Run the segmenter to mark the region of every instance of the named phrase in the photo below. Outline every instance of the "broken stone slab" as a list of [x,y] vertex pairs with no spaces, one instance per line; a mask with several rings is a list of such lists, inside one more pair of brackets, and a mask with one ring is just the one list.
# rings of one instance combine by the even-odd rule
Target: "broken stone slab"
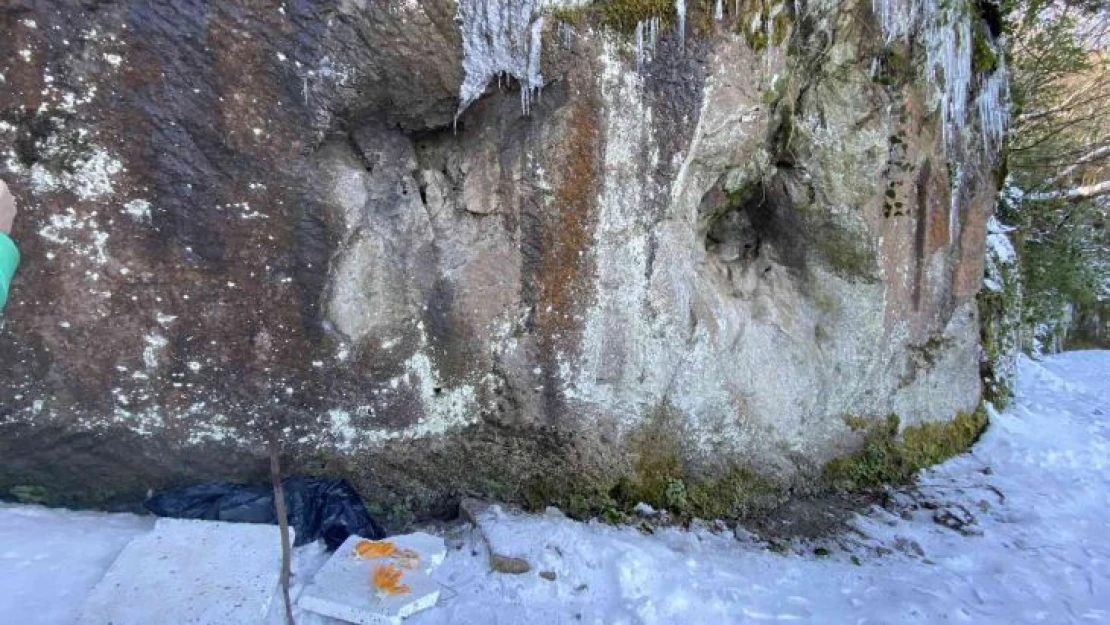
[[80,625],[144,625],[168,621],[201,625],[227,625],[264,623],[272,600],[277,593],[281,562],[280,531],[278,526],[161,518],[149,533],[139,536],[125,547],[105,575],[85,600],[76,622]]
[[435,605],[440,595],[440,585],[431,578],[429,573],[444,561],[446,549],[443,539],[424,533],[416,533],[388,538],[399,549],[410,549],[419,554],[419,562],[412,570],[405,570],[399,582],[409,588],[408,593],[392,595],[379,592],[372,583],[373,570],[378,566],[397,563],[392,557],[380,558],[363,558],[356,555],[354,546],[364,538],[356,536],[349,537],[323,566],[297,600],[298,606],[307,611],[361,625],[398,625],[403,619]]
[[467,520],[475,526],[487,548],[490,568],[496,572],[518,575],[526,573],[531,570],[531,566],[527,559],[522,554],[513,552],[513,548],[492,529],[493,523],[505,513],[500,506],[471,498],[464,498],[460,503],[460,514]]

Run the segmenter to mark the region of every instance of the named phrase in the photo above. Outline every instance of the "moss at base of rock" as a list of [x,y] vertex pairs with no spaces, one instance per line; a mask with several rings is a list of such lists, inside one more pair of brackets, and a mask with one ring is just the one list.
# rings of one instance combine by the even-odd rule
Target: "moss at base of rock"
[[691,466],[683,428],[684,420],[676,409],[665,403],[655,409],[642,426],[628,437],[628,449],[632,459],[627,471],[618,477],[606,479],[581,475],[568,476],[549,473],[528,482],[520,492],[526,509],[539,512],[548,506],[557,507],[570,517],[578,519],[598,518],[609,523],[625,522],[638,503],[643,502],[681,518],[693,517],[710,519],[741,518],[774,508],[785,499],[785,490],[739,463],[717,467],[709,474]]
[[[847,489],[873,488],[887,484],[909,483],[919,470],[942,462],[969,449],[988,426],[988,418],[982,406],[973,413],[959,413],[953,421],[924,423],[907,427],[899,434],[900,419],[895,415],[891,415],[881,422],[873,424],[864,431],[864,447],[857,453],[831,461],[825,467],[825,480],[831,487]],[[860,423],[858,418],[848,417],[846,421],[853,430],[858,430]]]
[[709,474],[694,468],[686,461],[690,456],[683,443],[692,439],[684,434],[682,418],[676,410],[664,403],[642,428],[631,437],[631,450],[634,460],[632,473],[619,481],[609,495],[620,509],[627,512],[640,501],[679,515],[707,518],[739,518],[771,507],[781,499],[781,490],[749,468],[737,462],[714,470]]

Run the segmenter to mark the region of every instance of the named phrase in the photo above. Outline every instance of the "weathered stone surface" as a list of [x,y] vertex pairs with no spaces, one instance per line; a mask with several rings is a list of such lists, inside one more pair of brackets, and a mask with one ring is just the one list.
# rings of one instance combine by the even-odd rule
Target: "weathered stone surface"
[[878,83],[868,71],[877,45],[850,21],[871,19],[866,5],[814,5],[791,35],[757,51],[729,27],[692,26],[683,47],[667,32],[639,74],[629,40],[582,24],[568,39],[555,19],[544,21],[543,90],[524,115],[515,83],[493,86],[455,121],[464,53],[452,1],[205,2],[14,0],[0,12],[0,170],[26,205],[15,231],[26,259],[13,291],[0,341],[0,494],[17,485],[41,485],[59,502],[107,504],[137,501],[147,489],[214,477],[245,479],[262,474],[265,432],[285,428],[291,469],[344,473],[390,513],[451,514],[460,494],[548,499],[552,488],[606,493],[659,445],[678,453],[682,472],[709,480],[743,468],[774,484],[803,488],[822,464],[855,444],[842,416],[899,414],[907,424],[973,410],[979,398],[975,295],[982,273],[983,240],[994,191],[988,163],[966,162],[962,182],[951,181],[939,127],[918,82]]

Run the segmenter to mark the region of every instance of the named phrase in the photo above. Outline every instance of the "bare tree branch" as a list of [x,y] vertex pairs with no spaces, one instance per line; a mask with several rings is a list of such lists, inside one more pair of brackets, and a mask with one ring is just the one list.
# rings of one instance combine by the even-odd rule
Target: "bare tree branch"
[[1099,147],[1091,151],[1078,159],[1071,165],[1066,168],[1053,178],[1052,183],[1058,183],[1068,178],[1084,166],[1106,158],[1110,155],[1110,143]]
[[1027,194],[1024,199],[1032,201],[1040,201],[1063,200],[1069,202],[1076,202],[1110,194],[1110,180],[1105,180],[1094,184],[1043,192]]

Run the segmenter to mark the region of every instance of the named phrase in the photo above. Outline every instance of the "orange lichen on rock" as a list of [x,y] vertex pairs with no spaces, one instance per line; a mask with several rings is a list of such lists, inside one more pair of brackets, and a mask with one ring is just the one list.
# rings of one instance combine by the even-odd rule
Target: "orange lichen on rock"
[[396,549],[395,545],[391,542],[387,541],[374,541],[364,540],[357,543],[354,548],[355,554],[360,557],[369,559],[389,557],[395,553]]
[[372,580],[372,584],[381,594],[394,595],[406,594],[410,592],[410,587],[398,583],[404,572],[404,571],[391,564],[377,566],[373,569]]

